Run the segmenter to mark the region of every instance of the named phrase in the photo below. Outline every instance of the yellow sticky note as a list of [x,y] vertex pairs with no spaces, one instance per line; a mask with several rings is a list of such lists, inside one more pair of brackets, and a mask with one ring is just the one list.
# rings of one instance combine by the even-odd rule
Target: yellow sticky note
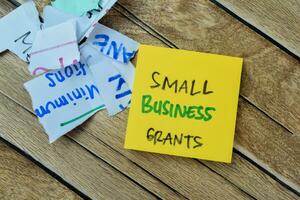
[[240,81],[242,68],[242,58],[233,57],[166,48],[143,45],[139,48],[135,80],[134,84],[125,142],[125,148],[130,149],[174,155],[202,159],[225,162],[231,162],[239,92]]

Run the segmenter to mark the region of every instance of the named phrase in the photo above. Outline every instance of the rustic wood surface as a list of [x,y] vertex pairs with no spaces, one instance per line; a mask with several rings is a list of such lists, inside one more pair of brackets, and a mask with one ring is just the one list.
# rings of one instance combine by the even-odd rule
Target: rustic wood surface
[[[153,195],[148,192],[129,179],[121,173],[102,160],[96,157],[73,141],[67,138],[63,138],[50,146],[48,140],[45,134],[40,134],[43,132],[42,128],[38,125],[37,121],[31,113],[27,112],[9,98],[1,94],[0,97],[0,106],[1,112],[0,116],[1,130],[1,136],[6,140],[14,144],[19,148],[26,152],[50,170],[62,177],[76,188],[89,197],[96,199],[139,199],[143,198],[150,199],[155,199]],[[16,123],[11,123],[13,121]]]
[[6,144],[0,139],[0,199],[4,200],[15,199],[77,199],[81,199],[77,194],[71,191],[65,186],[52,177],[32,162],[17,152],[11,147]]
[[238,16],[263,32],[286,48],[290,51],[295,54],[299,57],[300,55],[300,1],[298,0],[284,0],[286,1],[270,0],[265,1],[257,0],[238,0],[214,0],[222,5]]
[[[261,111],[260,116],[267,115],[271,118],[268,120],[271,124],[275,121],[282,125],[287,131],[281,129],[279,125],[275,125],[273,129],[267,129],[265,124],[258,120],[252,121],[254,116],[250,116],[249,113],[243,114],[244,109],[239,109],[239,115],[244,117],[237,120],[236,146],[238,150],[243,151],[261,163],[271,167],[281,180],[280,174],[295,171],[286,177],[299,185],[299,154],[300,114],[300,63],[241,23],[209,1],[193,0],[185,2],[178,0],[168,0],[162,1],[158,0],[150,1],[142,0],[138,1],[120,0],[120,7],[129,11],[143,22],[142,26],[150,26],[178,47],[191,50],[202,51],[213,53],[219,53],[244,57],[241,91],[241,99],[245,100],[249,103],[243,105],[253,105],[254,109]],[[280,149],[278,158],[293,155],[293,163],[297,166],[290,166],[285,164],[286,160],[273,159],[273,156],[267,158],[264,154],[268,153],[274,155],[273,148]],[[251,123],[250,130],[242,127]],[[283,131],[280,137],[274,138],[278,135],[280,130]],[[269,138],[268,141],[258,139],[263,137]],[[280,141],[288,139],[291,143]],[[287,154],[287,150],[294,151]],[[295,148],[286,148],[292,146]],[[240,108],[243,107],[240,103]],[[287,145],[282,146],[282,143]]]
[[[41,126],[33,115],[30,99],[22,84],[32,78],[27,71],[27,65],[9,52],[1,54],[0,63],[0,136],[24,151],[84,194],[92,198],[108,198],[137,199],[144,198],[183,199],[187,198],[194,199],[298,199],[300,192],[300,160],[299,111],[300,107],[299,80],[300,75],[299,62],[260,36],[209,1],[196,0],[188,1],[173,0],[157,1],[136,0],[134,1],[120,0],[118,4],[105,16],[101,22],[133,38],[141,43],[232,55],[245,57],[245,61],[239,106],[233,160],[232,165],[148,153],[124,150],[123,147],[128,110],[112,118],[108,117],[105,111],[97,114],[85,123],[52,145],[48,145],[46,136]],[[0,16],[7,13],[15,7],[3,0],[0,4]],[[36,1],[40,10],[48,1]],[[14,120],[14,124],[8,123]]]

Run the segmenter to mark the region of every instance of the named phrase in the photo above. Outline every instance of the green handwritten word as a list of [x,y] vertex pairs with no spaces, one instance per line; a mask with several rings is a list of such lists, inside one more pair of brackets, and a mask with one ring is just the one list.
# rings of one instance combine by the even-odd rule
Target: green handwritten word
[[197,106],[182,105],[178,104],[174,104],[168,100],[162,101],[163,100],[155,101],[153,100],[151,95],[143,95],[142,98],[142,113],[155,113],[159,115],[163,115],[168,116],[172,118],[176,118],[178,117],[191,119],[208,121],[212,119],[213,116],[212,116],[211,112],[216,111],[216,108],[212,107],[204,107],[199,105]]

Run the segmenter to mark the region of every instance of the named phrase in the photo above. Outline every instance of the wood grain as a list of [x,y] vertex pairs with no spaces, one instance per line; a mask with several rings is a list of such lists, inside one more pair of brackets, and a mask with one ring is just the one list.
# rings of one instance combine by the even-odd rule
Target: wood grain
[[59,182],[44,171],[32,162],[17,152],[12,148],[0,140],[0,199],[4,200],[13,199],[81,199],[78,195]]
[[42,128],[38,124],[37,119],[30,113],[19,106],[17,104],[1,94],[0,97],[0,125],[1,123],[0,132],[2,137],[19,148],[26,152],[36,160],[54,172],[83,193],[94,199],[138,199],[142,198],[151,199],[155,199],[152,195],[121,174],[121,173],[115,170],[109,165],[91,154],[77,144],[67,138],[62,138],[54,144],[49,145],[47,137],[43,132]]
[[232,12],[273,39],[293,53],[299,57],[300,57],[300,1],[296,0],[284,0],[286,1],[270,0],[266,1],[254,0],[249,1],[245,0],[213,0],[219,3]]
[[119,0],[118,2],[130,11],[138,18],[174,43],[177,47],[190,50],[243,57],[244,61],[240,94],[246,99],[280,123],[295,134],[300,134],[300,117],[299,113],[300,109],[300,62],[293,58],[234,18],[211,2],[207,0],[192,0],[188,1],[180,0],[155,0],[151,1],[143,0]]
[[[232,194],[237,198],[250,197],[234,187],[241,188],[252,196],[263,199],[264,196],[269,196],[275,199],[296,199],[295,195],[284,188],[275,181],[242,158],[236,159],[237,155],[234,155],[234,166],[238,166],[237,170],[229,165],[221,164],[212,169],[214,163],[209,162],[205,163],[209,168],[206,167],[196,160],[151,154],[124,150],[123,145],[127,115],[126,111],[120,115],[113,118],[108,118],[104,112],[100,112],[91,120],[70,134],[70,137],[75,141],[88,149],[107,162],[127,174],[141,184],[144,181],[131,171],[126,169],[123,165],[118,162],[119,156],[115,158],[110,158],[110,155],[123,155],[122,160],[127,164],[133,162],[137,164],[150,173],[185,196],[191,198],[207,197],[208,198],[224,198],[227,194],[230,199]],[[1,77],[12,76],[2,79],[0,85],[3,85],[9,80],[14,83],[14,87],[7,86],[1,90],[11,97],[23,106],[30,109],[31,105],[30,99],[22,87],[23,82],[30,79],[26,67],[23,62],[16,62],[16,58],[10,54],[6,54],[1,59],[0,66],[4,65]],[[108,16],[102,21],[112,27],[136,39],[141,42],[149,44],[163,45],[156,39],[148,35],[142,30],[134,26],[114,12],[110,12]],[[117,154],[109,151],[101,152],[105,150],[104,145],[107,146],[106,150],[111,149],[119,153]],[[246,185],[244,179],[237,179],[238,175],[248,180]],[[124,159],[124,155],[131,160],[131,161]],[[156,191],[153,187],[149,191]],[[243,171],[238,170],[243,168]],[[216,172],[221,175],[216,175]]]

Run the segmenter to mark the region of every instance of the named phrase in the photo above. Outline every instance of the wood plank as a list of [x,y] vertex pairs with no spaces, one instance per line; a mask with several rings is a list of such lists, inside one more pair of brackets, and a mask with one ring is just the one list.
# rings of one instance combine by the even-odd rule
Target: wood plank
[[217,2],[238,16],[245,21],[258,29],[280,44],[291,52],[300,57],[300,2],[297,0],[287,0],[283,1],[273,0],[264,1],[256,0],[246,1],[248,0],[212,0]]
[[134,199],[138,198],[155,199],[151,194],[146,191],[104,162],[91,154],[74,142],[67,138],[62,138],[54,144],[49,145],[48,140],[42,129],[38,124],[37,120],[32,114],[25,110],[2,94],[0,96],[0,125],[1,123],[0,131],[1,137],[13,144],[27,153],[35,159],[72,185],[88,196],[94,199]]
[[204,0],[193,0],[189,1],[179,0],[167,0],[163,1],[157,0],[150,1],[144,0],[138,0],[134,1],[126,0],[119,0],[118,2],[134,14],[135,18],[138,18],[174,43],[177,47],[190,50],[221,54],[244,57],[244,62],[240,94],[246,99],[273,118],[292,132],[296,134],[300,134],[300,117],[299,113],[300,107],[300,62],[293,58],[234,18],[211,2]]
[[40,198],[49,199],[81,199],[78,195],[52,177],[44,171],[39,167],[12,148],[0,140],[0,175],[0,199],[4,200],[13,199],[42,199]]
[[238,119],[236,128],[235,147],[246,156],[271,173],[291,187],[298,191],[298,194],[300,194],[300,142],[300,134],[290,134],[275,122],[270,120],[267,116],[263,115],[259,111],[248,104],[245,104],[244,100],[240,99],[239,104]]
[[[93,141],[87,134],[92,131],[94,138],[98,138],[98,141],[102,140],[128,157],[135,162],[138,163],[151,173],[153,174],[175,188],[179,188],[179,191],[190,196],[194,189],[199,187],[199,183],[193,183],[191,184],[185,180],[183,180],[179,177],[173,177],[174,172],[172,170],[172,166],[180,166],[183,172],[191,169],[193,172],[203,171],[201,167],[193,167],[198,165],[199,162],[190,161],[190,159],[182,159],[177,158],[168,165],[169,157],[161,157],[160,155],[148,158],[150,161],[146,162],[143,154],[138,152],[129,152],[123,150],[124,131],[119,130],[125,130],[127,116],[125,112],[125,116],[120,116],[114,119],[107,119],[106,115],[101,116],[98,121],[98,113],[93,119],[93,123],[86,123],[89,124],[94,124],[96,120],[98,124],[95,128],[85,129],[85,134],[73,133],[71,135],[76,141],[96,153],[97,155],[102,156],[98,149],[96,144],[91,145],[89,141]],[[243,169],[248,169],[245,173],[239,172],[244,178],[246,173],[250,179],[250,185],[244,185],[244,180],[237,179],[229,173],[226,176],[226,165],[222,166],[221,169],[216,168],[220,173],[224,170],[223,174],[225,174],[226,179],[230,179],[237,185],[243,186],[247,192],[250,191],[250,194],[261,198],[265,195],[270,195],[277,199],[286,195],[288,199],[295,199],[295,196],[283,188],[276,182],[266,175],[262,173],[246,161],[242,162],[238,158],[235,164]],[[128,22],[124,23],[120,17],[117,19],[113,12],[113,17],[108,16],[102,21],[108,24],[114,28],[121,31],[142,42],[150,44],[157,43],[157,40],[145,37],[143,31],[131,26]],[[29,97],[22,98],[12,94],[18,100],[22,99],[23,105],[27,105],[28,109],[31,105]],[[267,185],[270,190],[263,190],[263,185]],[[202,191],[196,191],[195,196],[199,194],[203,196]],[[97,127],[104,127],[102,131],[97,130]],[[109,127],[105,127],[107,123],[113,123],[113,125],[109,125]],[[258,177],[253,180],[253,178],[251,179],[252,174]],[[209,183],[214,181],[208,181],[205,176],[205,182]],[[23,69],[24,72],[19,72],[19,74],[28,72]],[[118,120],[122,120],[122,125],[121,126]],[[185,166],[192,164],[191,168]],[[158,161],[165,160],[162,164]],[[189,178],[190,176],[184,174],[185,177]],[[201,176],[197,174],[198,180]],[[181,190],[181,183],[184,188]],[[159,165],[153,169],[156,164]],[[161,168],[163,168],[163,173],[161,172]],[[219,187],[228,187],[224,185]],[[20,90],[24,90],[21,86]],[[18,92],[20,95],[20,91],[18,88]],[[85,135],[86,139],[82,139]],[[165,166],[170,166],[169,168]]]
[[[289,135],[286,130],[270,119],[266,116],[261,114],[260,110],[255,109],[244,100],[240,98],[239,103],[236,130],[235,143],[234,145],[236,149],[263,168],[285,183],[292,188],[298,191],[298,196],[300,190],[299,185],[300,165],[299,161],[300,157],[300,139],[299,135]],[[240,170],[244,167],[240,169],[236,168],[234,163],[230,170],[229,168],[224,171],[224,168],[220,168],[222,172],[219,173],[225,174],[230,173],[232,177],[238,178],[248,176],[248,179],[243,179],[245,182],[250,181],[254,178],[251,174],[243,174],[248,170],[242,170],[243,172],[235,176],[236,170]],[[219,163],[209,163],[208,165],[213,169],[221,167]],[[263,190],[267,189],[268,186],[263,184],[259,187]],[[243,188],[244,184],[239,186]],[[226,168],[228,166],[221,165]]]
[[247,160],[243,159],[240,155],[234,154],[232,165],[228,165],[220,163],[203,162],[208,166],[214,171],[215,171],[223,176],[228,178],[231,182],[236,183],[238,187],[252,195],[256,199],[279,199],[283,200],[290,199],[299,199],[299,195],[292,193],[288,190],[280,185],[277,181],[271,178],[255,166],[250,164]]

